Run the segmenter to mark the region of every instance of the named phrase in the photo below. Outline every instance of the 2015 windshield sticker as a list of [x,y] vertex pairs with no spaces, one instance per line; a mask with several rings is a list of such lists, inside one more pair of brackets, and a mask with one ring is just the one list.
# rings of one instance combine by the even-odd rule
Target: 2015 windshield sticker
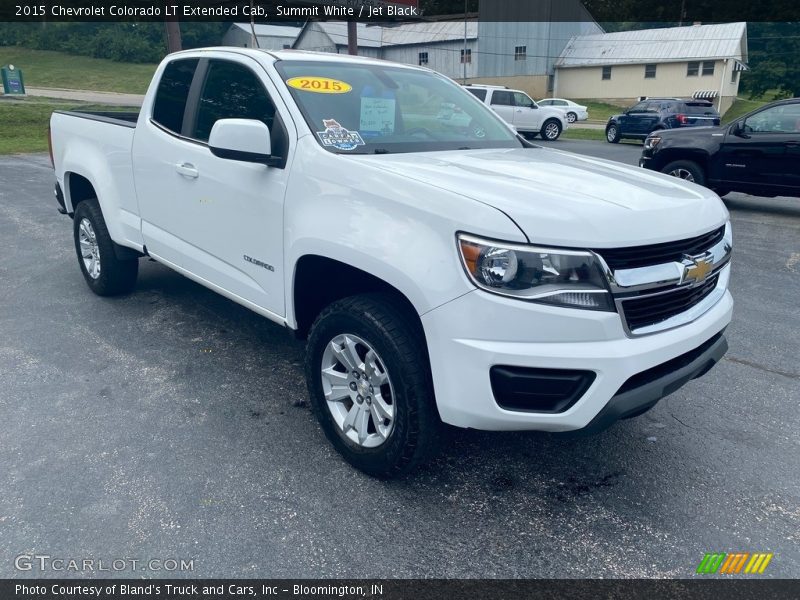
[[350,131],[341,126],[335,119],[323,119],[324,131],[316,133],[324,147],[332,147],[341,150],[352,150],[359,146],[366,145],[358,131]]
[[345,82],[338,80],[324,77],[308,76],[290,78],[286,82],[289,87],[308,92],[327,94],[336,94],[347,93],[352,90],[352,86]]

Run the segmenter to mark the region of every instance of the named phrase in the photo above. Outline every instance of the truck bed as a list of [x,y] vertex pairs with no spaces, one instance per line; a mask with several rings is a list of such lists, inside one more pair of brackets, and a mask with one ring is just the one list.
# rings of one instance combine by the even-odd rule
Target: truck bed
[[54,113],[57,113],[87,119],[99,121],[106,123],[133,128],[135,127],[139,116],[139,111],[82,111],[78,110],[72,111],[66,111],[58,110]]

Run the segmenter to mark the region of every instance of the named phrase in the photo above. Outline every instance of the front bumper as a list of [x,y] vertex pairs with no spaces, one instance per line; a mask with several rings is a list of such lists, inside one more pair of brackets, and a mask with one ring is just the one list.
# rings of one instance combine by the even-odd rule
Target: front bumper
[[[691,379],[704,373],[724,354],[727,346],[721,334],[708,348],[703,346],[721,333],[731,320],[733,300],[728,292],[702,316],[689,324],[656,334],[633,338],[627,336],[618,313],[550,307],[502,297],[476,290],[423,315],[422,320],[427,337],[438,410],[442,419],[455,426],[487,430],[526,430],[567,431],[587,428],[592,431],[604,428],[614,421],[644,411]],[[493,394],[489,371],[497,365],[512,367],[582,371],[590,370],[597,374],[586,391],[564,411],[554,413],[508,410],[499,406]]]
[[657,170],[653,162],[653,158],[648,156],[640,156],[638,163],[638,167],[653,170]]

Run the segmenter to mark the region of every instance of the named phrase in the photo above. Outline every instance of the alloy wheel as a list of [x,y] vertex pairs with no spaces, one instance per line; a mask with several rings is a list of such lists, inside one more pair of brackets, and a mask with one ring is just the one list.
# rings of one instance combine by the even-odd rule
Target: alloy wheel
[[90,220],[84,217],[79,224],[79,245],[84,266],[87,272],[92,279],[99,279],[101,271],[100,250],[96,234]]
[[695,179],[693,175],[689,170],[682,168],[676,168],[669,172],[668,174],[675,177],[682,179],[689,182],[695,182]]
[[353,334],[339,334],[328,343],[323,353],[320,372],[325,400],[333,419],[340,430],[349,440],[365,448],[375,448],[386,442],[393,431],[396,416],[395,393],[385,364],[370,343]]

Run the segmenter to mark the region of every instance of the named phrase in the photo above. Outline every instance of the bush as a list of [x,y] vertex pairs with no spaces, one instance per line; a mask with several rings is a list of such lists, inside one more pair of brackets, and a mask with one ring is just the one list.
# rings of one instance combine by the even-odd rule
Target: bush
[[[108,59],[121,62],[142,63],[157,63],[166,55],[166,48],[163,23],[118,22],[114,23],[0,23],[0,46],[20,46],[40,50],[49,50]],[[190,48],[219,45],[224,34],[230,24],[224,23],[181,23],[183,47]]]

